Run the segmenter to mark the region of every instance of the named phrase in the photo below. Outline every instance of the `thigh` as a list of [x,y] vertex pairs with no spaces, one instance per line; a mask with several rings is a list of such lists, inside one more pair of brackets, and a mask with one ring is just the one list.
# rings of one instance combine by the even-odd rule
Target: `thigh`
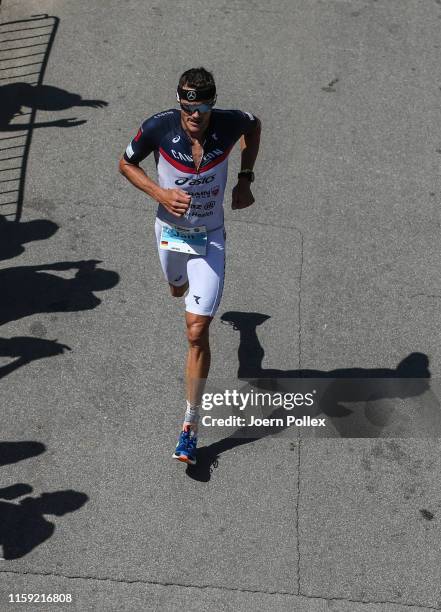
[[188,255],[182,253],[178,253],[160,248],[161,228],[160,222],[156,221],[155,226],[155,231],[160,262],[165,277],[169,283],[178,287],[184,285],[188,281],[187,272]]
[[223,228],[210,233],[208,238],[207,253],[205,256],[190,256],[187,265],[187,273],[189,284],[189,290],[185,299],[186,307],[186,311],[191,313],[213,317],[217,311],[222,295],[224,283],[225,263],[225,241]]

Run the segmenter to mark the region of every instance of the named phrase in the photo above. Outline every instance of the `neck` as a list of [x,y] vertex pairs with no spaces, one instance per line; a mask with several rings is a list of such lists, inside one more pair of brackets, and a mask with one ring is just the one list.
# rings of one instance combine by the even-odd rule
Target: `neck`
[[204,139],[205,131],[200,133],[194,134],[192,134],[188,132],[187,133],[192,143],[197,142],[198,142],[201,144],[203,143]]
[[202,142],[204,138],[206,130],[200,131],[196,133],[192,133],[188,130],[184,124],[182,124],[183,129],[189,138],[192,143],[196,141],[202,144]]
[[187,128],[181,116],[181,125],[183,129],[189,138],[192,143],[196,141],[202,144],[209,126],[211,122],[208,122],[208,123],[204,129],[194,133],[191,133]]

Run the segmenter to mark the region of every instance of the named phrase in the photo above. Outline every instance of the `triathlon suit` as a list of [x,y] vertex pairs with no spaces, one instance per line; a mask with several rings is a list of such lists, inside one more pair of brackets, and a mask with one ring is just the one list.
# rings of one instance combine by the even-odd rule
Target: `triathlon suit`
[[[198,171],[193,160],[190,139],[181,125],[181,110],[171,109],[155,115],[143,122],[137,134],[127,147],[124,157],[127,162],[137,165],[153,151],[155,157],[159,185],[163,188],[179,188],[192,196],[190,207],[183,217],[176,217],[168,212],[164,206],[158,205],[155,229],[161,266],[168,282],[179,287],[189,281],[189,290],[185,299],[186,311],[201,315],[214,316],[222,296],[225,264],[225,242],[223,201],[227,178],[228,155],[240,136],[253,130],[256,125],[256,119],[252,114],[236,110],[213,109],[203,145],[203,155]],[[206,255],[191,255],[160,248],[161,236],[164,227],[192,228],[205,226],[207,232]]]

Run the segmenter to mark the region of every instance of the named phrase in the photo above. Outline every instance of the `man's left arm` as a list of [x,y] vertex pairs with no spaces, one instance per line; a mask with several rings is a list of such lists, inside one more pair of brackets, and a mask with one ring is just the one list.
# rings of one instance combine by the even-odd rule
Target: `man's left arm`
[[[256,123],[255,127],[240,138],[241,158],[241,171],[248,170],[253,170],[259,149],[261,129],[261,121],[255,116]],[[248,176],[238,178],[238,181],[232,192],[232,209],[240,209],[245,208],[253,204],[255,200],[251,191],[251,183]]]

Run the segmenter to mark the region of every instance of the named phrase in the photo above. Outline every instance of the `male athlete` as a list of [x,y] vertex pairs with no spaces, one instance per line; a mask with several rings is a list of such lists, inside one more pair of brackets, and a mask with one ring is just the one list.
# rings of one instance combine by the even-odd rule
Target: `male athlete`
[[[189,344],[186,371],[186,393],[187,403],[183,427],[173,457],[191,465],[196,464],[197,429],[203,384],[208,375],[210,364],[209,327],[219,305],[224,284],[225,242],[223,202],[227,176],[228,155],[236,142],[240,139],[241,153],[241,169],[238,175],[238,181],[232,192],[232,209],[246,208],[255,202],[250,187],[254,177],[253,169],[259,148],[260,134],[260,120],[251,114],[235,110],[214,109],[216,98],[216,89],[213,75],[202,67],[185,71],[180,78],[176,95],[181,108],[163,111],[144,121],[135,137],[129,144],[119,164],[120,172],[136,187],[158,202],[155,230],[160,261],[173,297],[180,297],[185,294],[187,336]],[[158,182],[153,181],[138,165],[153,151],[157,168]]]

